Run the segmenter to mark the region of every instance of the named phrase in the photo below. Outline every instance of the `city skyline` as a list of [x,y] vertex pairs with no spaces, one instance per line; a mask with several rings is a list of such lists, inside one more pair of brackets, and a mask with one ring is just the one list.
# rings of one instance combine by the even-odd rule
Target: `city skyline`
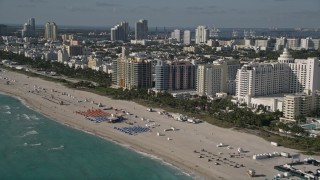
[[[61,25],[78,26],[111,26],[121,21],[127,21],[132,28],[138,19],[147,19],[151,27],[159,26],[180,27],[188,27],[202,25],[215,26],[223,28],[243,28],[247,27],[251,28],[286,27],[292,28],[301,27],[319,28],[320,25],[316,17],[320,16],[320,2],[317,0],[308,0],[304,1],[294,0],[267,0],[263,1],[257,0],[244,0],[240,1],[228,0],[201,0],[197,1],[185,0],[179,0],[171,1],[167,0],[159,1],[134,0],[108,1],[90,1],[78,0],[80,1],[68,0],[65,1],[59,0],[53,2],[46,0],[28,0],[24,1],[14,0],[0,0],[0,23],[8,24],[24,24],[26,17],[33,17],[37,20],[37,25],[44,24],[48,21],[54,21]],[[11,14],[12,11],[21,13]]]

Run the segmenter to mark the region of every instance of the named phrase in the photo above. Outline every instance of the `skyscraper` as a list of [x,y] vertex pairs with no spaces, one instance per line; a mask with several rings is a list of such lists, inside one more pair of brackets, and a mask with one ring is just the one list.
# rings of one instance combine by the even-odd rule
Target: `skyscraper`
[[237,75],[237,87],[236,94],[239,100],[241,101],[245,100],[248,96],[252,97],[259,96],[264,96],[282,93],[300,93],[306,90],[313,92],[319,89],[320,83],[317,77],[319,77],[320,69],[319,67],[320,63],[318,58],[298,59],[293,59],[289,52],[285,49],[282,55],[278,59],[278,63],[253,63],[242,66],[242,68],[238,70]]
[[57,40],[57,32],[58,34],[57,25],[54,23],[56,22],[47,22],[45,25],[45,39],[53,41]]
[[62,48],[62,49],[58,51],[58,62],[64,63],[63,62],[69,61],[69,56],[67,51],[65,47]]
[[151,61],[144,58],[136,57],[128,57],[128,51],[126,47],[123,47],[122,52],[122,57],[113,61],[112,70],[113,70],[112,77],[112,82],[117,86],[122,87],[127,89],[142,88],[148,88],[152,87],[151,75],[152,67],[152,63]]
[[184,44],[189,45],[191,42],[191,34],[190,30],[186,30],[184,31],[183,42]]
[[237,70],[240,68],[240,64],[239,60],[229,59],[227,60],[222,60],[216,61],[212,64],[203,64],[198,66],[197,71],[197,82],[196,86],[197,88],[197,92],[199,95],[203,95],[214,96],[218,93],[223,92],[227,93],[231,95],[235,94],[236,87],[236,82],[235,82]]
[[138,40],[146,39],[148,34],[148,21],[143,19],[139,20],[137,23],[136,21],[135,28],[135,39]]
[[181,37],[180,30],[179,29],[175,29],[173,32],[173,37],[171,37],[177,40],[177,42],[179,42],[181,41]]
[[23,26],[23,28],[21,32],[22,37],[35,37],[35,20],[34,18],[30,18]]
[[129,26],[128,22],[127,22],[124,21],[112,28],[111,29],[111,41],[128,41]]
[[7,35],[7,26],[3,24],[0,24],[0,36],[4,36]]
[[206,26],[198,26],[196,30],[195,38],[196,42],[196,44],[199,44],[206,43],[206,42],[208,39],[209,35],[209,31]]
[[35,18],[31,18],[28,20],[28,24],[30,25],[31,32],[31,36],[34,37],[35,37],[35,31],[36,33],[35,26]]
[[176,90],[182,90],[195,89],[196,65],[191,63],[188,61],[176,61],[168,63],[166,63],[162,60],[158,60],[156,67],[155,65],[156,80],[155,85],[155,89],[159,91]]

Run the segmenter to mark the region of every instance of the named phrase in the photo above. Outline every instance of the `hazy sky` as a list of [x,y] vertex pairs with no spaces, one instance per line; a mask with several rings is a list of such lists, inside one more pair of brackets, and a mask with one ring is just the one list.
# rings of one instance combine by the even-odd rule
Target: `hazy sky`
[[54,21],[59,25],[78,25],[101,26],[112,26],[123,20],[128,21],[131,26],[139,19],[143,18],[149,20],[149,26],[191,27],[199,25],[203,25],[221,27],[246,27],[250,28],[259,27],[320,27],[320,0],[0,0],[0,23],[23,24],[30,17],[35,17],[37,25],[43,24],[47,21]]

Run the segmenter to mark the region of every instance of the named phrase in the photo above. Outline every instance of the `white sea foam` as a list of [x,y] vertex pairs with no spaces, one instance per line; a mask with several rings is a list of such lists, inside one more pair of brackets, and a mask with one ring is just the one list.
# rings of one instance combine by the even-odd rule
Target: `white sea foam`
[[[151,159],[157,160],[158,161],[167,166],[171,166],[169,167],[177,169],[182,172],[180,173],[183,174],[187,176],[192,177],[192,175],[186,172],[170,163],[169,163],[158,157],[157,156],[146,153],[132,149],[133,150],[138,153],[142,155]],[[178,175],[180,175],[179,173]]]
[[24,143],[23,146],[41,146],[43,144],[41,143],[36,143],[32,144]]
[[5,111],[7,112],[2,112],[6,114],[11,114],[11,112],[9,111]]
[[38,120],[41,119],[36,116],[37,115],[32,115],[28,118],[31,118],[33,120]]
[[43,144],[39,143],[34,143],[36,144],[29,144],[29,146],[41,146]]
[[3,109],[11,110],[9,109],[11,109],[9,105],[5,105],[1,107],[3,107]]
[[19,137],[26,137],[27,136],[39,134],[37,131],[33,130],[27,132],[23,135]]
[[93,133],[92,132],[83,130],[83,132],[84,132],[91,135],[97,135]]
[[30,117],[26,114],[21,115],[24,116],[22,117],[28,120],[30,120]]
[[48,151],[61,150],[65,149],[64,148],[64,146],[62,145],[58,146],[60,147],[55,147],[48,149]]
[[26,128],[28,129],[33,129],[35,127],[30,126],[28,127]]

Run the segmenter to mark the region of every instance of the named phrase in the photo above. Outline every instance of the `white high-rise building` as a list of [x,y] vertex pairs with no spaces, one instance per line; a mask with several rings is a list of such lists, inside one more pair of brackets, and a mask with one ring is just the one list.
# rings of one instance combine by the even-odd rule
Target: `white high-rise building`
[[185,45],[189,45],[191,42],[191,34],[190,30],[185,30],[183,36],[183,42]]
[[196,30],[195,36],[195,40],[196,44],[201,44],[206,43],[206,42],[208,39],[209,35],[209,31],[206,26],[198,26]]
[[251,64],[245,64],[242,68],[238,70],[237,75],[236,84],[237,82],[236,91],[236,95],[239,100],[247,96],[251,97],[260,96],[265,96],[273,94],[285,93],[288,88],[285,80],[288,76],[288,71],[289,69],[287,64],[273,63],[253,63]]
[[269,46],[269,40],[267,39],[258,39],[256,40],[255,41],[255,47],[258,47],[262,50],[266,50]]
[[295,63],[289,63],[290,70],[289,79],[290,86],[289,87],[289,93],[293,93],[302,92],[305,90],[311,90],[312,92],[319,89],[319,59],[317,58],[309,58],[307,59],[295,59]]
[[294,60],[287,50],[286,48],[283,53],[278,59],[278,63],[253,63],[245,65],[242,68],[238,70],[237,75],[236,84],[237,82],[236,91],[236,95],[239,101],[247,99],[247,97],[264,96],[282,93],[299,93],[308,90],[312,92],[319,89],[319,72],[319,65],[320,67],[319,59],[315,58],[301,59],[296,59]]
[[306,39],[301,39],[301,41],[300,45],[301,49],[305,49],[306,50],[311,49],[311,38],[304,38]]
[[45,25],[45,39],[53,41],[57,40],[57,36],[58,32],[56,31],[58,31],[57,26],[54,22],[47,22]]
[[301,39],[301,45],[300,43],[301,49],[304,49],[309,50],[307,49],[319,50],[320,46],[320,39],[315,39],[311,38],[307,37],[309,38]]
[[309,40],[311,41],[311,48],[315,50],[320,50],[320,39],[313,39]]
[[286,47],[289,49],[295,50],[300,49],[300,39],[296,38],[289,38],[291,39],[287,39],[287,43]]
[[279,51],[279,50],[283,50],[286,46],[287,39],[284,37],[279,37],[281,38],[276,38],[276,42],[275,45],[274,50]]

